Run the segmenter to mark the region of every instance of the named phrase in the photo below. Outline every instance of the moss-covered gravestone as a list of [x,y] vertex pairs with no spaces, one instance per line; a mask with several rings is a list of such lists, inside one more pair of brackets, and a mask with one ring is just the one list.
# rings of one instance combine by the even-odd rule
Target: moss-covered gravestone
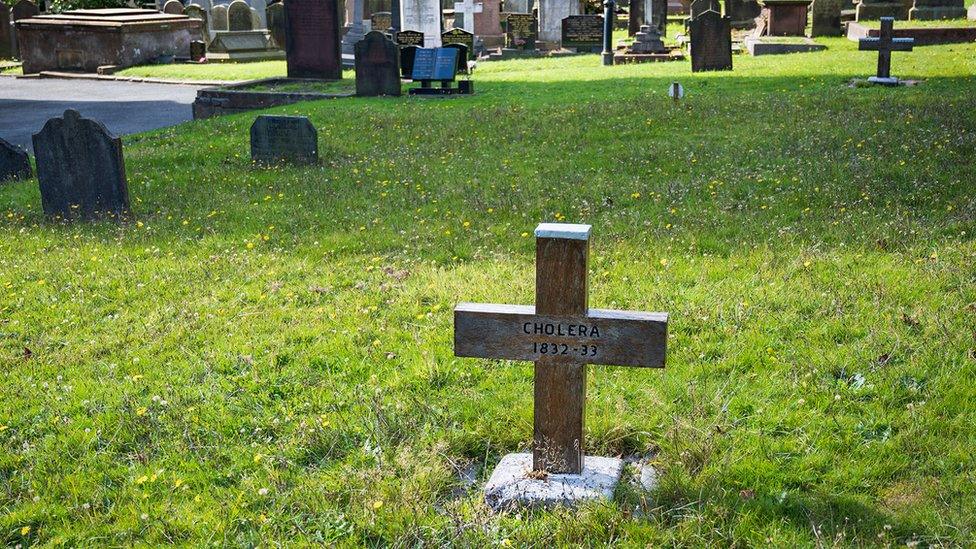
[[317,131],[308,118],[297,116],[262,115],[257,117],[250,130],[251,152],[252,160],[258,164],[269,165],[284,163],[297,164],[314,164],[318,162]]
[[250,31],[254,29],[253,19],[250,6],[242,0],[234,0],[228,7],[228,27],[230,31]]
[[87,218],[102,215],[121,215],[129,211],[129,200],[121,140],[109,132],[104,125],[95,120],[83,118],[76,110],[66,110],[62,118],[49,119],[40,132],[32,136],[43,208],[46,215],[67,218],[80,217]]
[[0,138],[0,182],[6,181],[12,179],[26,179],[31,177],[32,173],[27,153],[19,147],[15,146]]

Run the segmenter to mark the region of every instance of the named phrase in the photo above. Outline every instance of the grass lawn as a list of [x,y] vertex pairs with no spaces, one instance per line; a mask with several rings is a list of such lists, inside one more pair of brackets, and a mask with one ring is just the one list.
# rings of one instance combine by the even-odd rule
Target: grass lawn
[[[976,194],[973,181],[976,140],[976,45],[927,46],[894,55],[893,74],[925,81],[907,88],[849,88],[848,80],[873,74],[876,56],[839,37],[822,53],[735,59],[736,71],[691,75],[688,62],[600,67],[598,56],[483,63],[475,74],[477,96],[442,100],[407,98],[342,99],[292,105],[271,112],[309,116],[320,131],[321,167],[260,169],[248,161],[248,129],[256,113],[218,118],[124,138],[133,221],[62,224],[43,218],[36,180],[0,187],[0,543],[59,546],[344,544],[349,545],[546,545],[836,546],[976,544]],[[588,377],[587,454],[650,457],[662,476],[653,492],[622,488],[611,505],[493,516],[483,504],[480,487],[502,454],[527,449],[532,433],[532,364],[453,358],[451,309],[459,300],[531,304],[534,293],[534,228],[540,220],[593,223],[590,306],[671,312],[668,366],[664,371],[594,367]],[[688,96],[676,107],[665,95],[670,81],[682,81]]]
[[[959,19],[933,20],[896,20],[894,23],[894,29],[911,28],[940,28],[947,27],[951,28],[968,27],[976,27],[976,21],[972,21],[965,18]],[[870,28],[880,28],[880,20],[869,20],[860,22],[864,26]]]

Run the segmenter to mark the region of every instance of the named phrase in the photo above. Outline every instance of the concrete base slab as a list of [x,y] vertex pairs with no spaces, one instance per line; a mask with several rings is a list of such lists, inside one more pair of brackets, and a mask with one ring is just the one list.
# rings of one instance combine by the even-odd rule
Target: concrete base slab
[[751,55],[755,56],[813,52],[825,50],[826,46],[815,42],[809,38],[788,38],[788,39],[773,37],[749,37],[745,39],[745,47]]
[[520,507],[539,507],[550,508],[561,505],[573,507],[584,501],[610,500],[620,480],[624,464],[622,460],[614,458],[586,456],[583,461],[584,469],[581,475],[561,474],[539,474],[532,471],[533,462],[531,453],[507,454],[498,464],[485,487],[485,501],[494,512]]
[[889,77],[881,78],[883,77],[872,76],[867,79],[869,83],[878,85],[893,86],[897,86],[901,83],[899,79],[895,77]]

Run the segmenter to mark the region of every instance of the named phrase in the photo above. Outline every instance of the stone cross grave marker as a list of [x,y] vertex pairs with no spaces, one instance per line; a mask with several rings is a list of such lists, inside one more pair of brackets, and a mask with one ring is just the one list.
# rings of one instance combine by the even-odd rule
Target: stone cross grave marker
[[598,463],[609,458],[585,458],[583,436],[586,370],[588,364],[663,368],[665,363],[668,314],[590,309],[588,305],[588,268],[590,225],[542,223],[536,228],[536,306],[461,303],[455,309],[455,355],[461,357],[535,361],[534,424],[532,470],[545,473],[587,476],[590,459]]
[[67,218],[80,217],[95,217],[99,215],[121,215],[129,211],[129,200],[121,140],[109,132],[104,125],[95,120],[83,118],[77,111],[67,109],[62,117],[49,119],[40,131],[32,137],[43,209],[46,215]]
[[15,146],[0,138],[0,183],[10,179],[27,179],[32,176],[32,172],[27,153],[22,148]]
[[472,0],[463,0],[459,2],[454,3],[455,16],[462,14],[462,24],[458,25],[455,21],[455,27],[463,28],[466,31],[473,34],[475,32],[474,13],[482,13],[484,8],[483,3]]
[[307,117],[297,116],[259,115],[250,128],[250,144],[252,161],[264,165],[272,165],[281,163],[304,164],[316,164],[318,160],[318,137],[316,129]]
[[899,79],[890,76],[891,56],[891,51],[913,51],[914,38],[893,38],[893,31],[894,17],[882,17],[879,38],[860,38],[859,43],[859,50],[870,51],[878,51],[877,75],[868,79],[872,83],[887,85],[898,85]]

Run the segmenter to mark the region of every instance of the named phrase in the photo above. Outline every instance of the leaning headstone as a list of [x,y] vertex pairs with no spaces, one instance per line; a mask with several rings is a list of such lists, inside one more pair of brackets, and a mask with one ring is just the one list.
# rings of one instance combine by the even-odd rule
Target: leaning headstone
[[841,19],[842,4],[841,0],[814,0],[811,7],[812,17],[811,37],[826,36],[839,36],[843,34]]
[[308,118],[299,116],[259,115],[250,128],[251,161],[265,165],[272,165],[281,163],[302,164],[314,164],[318,162],[318,138],[317,131]]
[[228,18],[228,9],[226,5],[218,5],[213,7],[211,11],[212,24],[212,30],[217,31],[229,31]]
[[43,208],[46,215],[66,218],[79,217],[91,217],[101,214],[112,214],[121,215],[129,210],[129,200],[121,140],[113,135],[98,121],[84,118],[75,110],[66,110],[62,118],[49,119],[40,132],[32,136]]
[[383,33],[379,31],[370,31],[364,39],[355,45],[356,96],[400,96],[401,92],[399,53],[397,45]]
[[342,78],[340,40],[340,27],[338,6],[336,0],[285,0],[285,43],[288,77],[335,80]]
[[230,31],[249,31],[254,29],[250,6],[242,0],[234,0],[228,7],[227,13],[228,15],[228,27]]
[[539,39],[547,43],[551,46],[558,45],[561,39],[562,25],[562,20],[567,17],[580,14],[580,2],[573,0],[539,0]]
[[689,28],[691,44],[692,72],[724,70],[732,70],[731,27],[731,19],[709,9],[690,21]]
[[271,46],[278,49],[285,49],[286,43],[286,31],[285,10],[283,2],[279,2],[268,5],[266,12],[266,16],[268,29],[271,37]]
[[415,30],[423,33],[425,38],[424,48],[435,48],[441,45],[440,37],[442,32],[441,11],[441,5],[440,0],[401,0],[401,28]]
[[27,179],[32,176],[32,172],[27,153],[19,147],[15,146],[0,138],[0,182],[12,179]]
[[13,36],[12,15],[10,7],[4,2],[0,2],[0,59],[10,59],[16,57],[13,48],[14,39]]
[[184,14],[184,7],[183,3],[179,0],[168,0],[163,7],[163,13],[178,15]]

